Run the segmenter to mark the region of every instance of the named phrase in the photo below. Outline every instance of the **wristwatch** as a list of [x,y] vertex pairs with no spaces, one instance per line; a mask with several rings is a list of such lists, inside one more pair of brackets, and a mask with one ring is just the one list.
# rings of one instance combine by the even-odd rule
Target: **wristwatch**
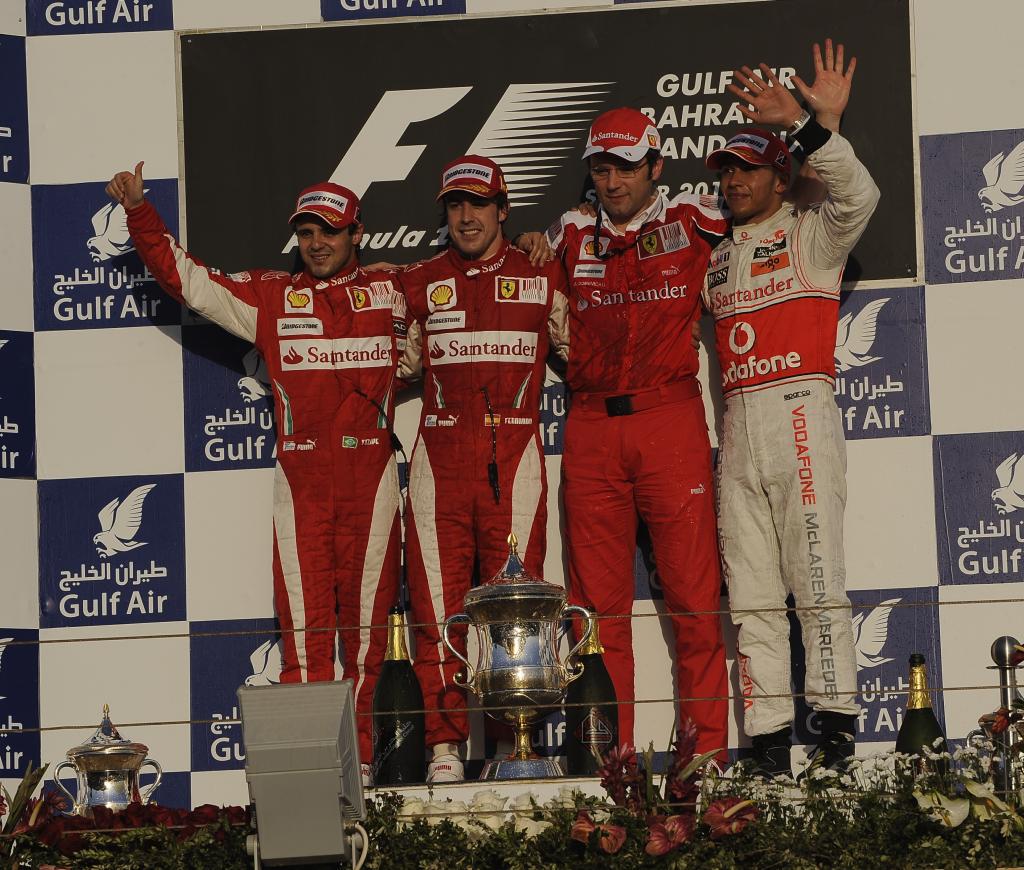
[[794,122],[785,128],[786,136],[793,136],[799,132],[807,123],[811,119],[811,115],[806,109],[801,111],[799,118]]

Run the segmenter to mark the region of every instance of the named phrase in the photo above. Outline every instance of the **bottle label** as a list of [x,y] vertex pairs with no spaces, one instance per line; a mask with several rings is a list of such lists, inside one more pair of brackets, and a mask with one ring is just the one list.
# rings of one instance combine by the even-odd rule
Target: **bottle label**
[[[408,720],[397,722],[393,732],[389,729],[380,729],[374,728],[372,737],[374,748],[374,756],[373,771],[375,776],[394,752],[401,747],[405,740],[414,729],[414,723]],[[390,733],[390,738],[385,741]]]
[[600,750],[610,745],[613,740],[612,728],[608,718],[598,708],[591,708],[576,729],[576,737],[583,746]]

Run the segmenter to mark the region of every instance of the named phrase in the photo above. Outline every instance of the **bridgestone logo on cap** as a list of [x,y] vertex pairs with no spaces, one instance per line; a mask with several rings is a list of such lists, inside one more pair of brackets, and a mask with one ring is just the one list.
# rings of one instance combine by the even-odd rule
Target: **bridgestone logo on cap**
[[301,197],[299,201],[297,211],[302,211],[303,209],[318,205],[325,205],[335,209],[339,212],[344,213],[347,211],[349,203],[346,197],[322,191],[314,191]]
[[746,134],[742,134],[732,138],[727,144],[726,148],[730,149],[742,147],[755,151],[763,155],[769,144],[768,140],[761,137],[753,136]]
[[469,176],[482,181],[487,184],[492,183],[493,174],[493,170],[489,167],[468,163],[462,163],[454,166],[444,173],[443,180],[443,186],[446,186],[458,178]]

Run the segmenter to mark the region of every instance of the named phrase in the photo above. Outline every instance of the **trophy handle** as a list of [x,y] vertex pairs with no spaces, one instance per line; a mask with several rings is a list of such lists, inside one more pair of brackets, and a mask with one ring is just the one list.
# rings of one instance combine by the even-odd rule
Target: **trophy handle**
[[52,780],[59,791],[69,799],[69,807],[68,814],[74,814],[74,808],[77,803],[75,798],[63,784],[59,778],[60,773],[62,769],[67,768],[75,769],[73,764],[67,760],[59,764],[55,769],[52,776]]
[[594,617],[590,611],[580,605],[567,605],[562,612],[563,617],[574,612],[585,618],[587,627],[582,637],[576,645],[572,647],[565,660],[564,668],[566,675],[566,684],[570,683],[581,676],[583,672],[583,664],[574,658],[578,651],[590,640],[593,633],[595,624]]
[[470,618],[466,613],[451,616],[444,621],[442,635],[444,643],[448,649],[466,668],[466,679],[461,682],[457,673],[453,680],[459,687],[472,689],[475,678],[475,669],[469,662],[453,645],[449,637],[449,629],[451,625],[460,622],[471,622]]
[[156,779],[140,796],[141,803],[144,805],[148,804],[150,798],[153,793],[161,783],[163,771],[161,765],[154,759],[146,758],[140,766],[140,770],[148,765],[154,767],[156,771]]

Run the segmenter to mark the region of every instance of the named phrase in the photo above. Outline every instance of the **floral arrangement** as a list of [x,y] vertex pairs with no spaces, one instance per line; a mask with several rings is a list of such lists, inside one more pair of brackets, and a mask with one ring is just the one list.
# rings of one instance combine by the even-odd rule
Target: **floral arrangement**
[[[992,781],[993,761],[1001,762],[997,748],[985,741],[958,748],[950,755],[924,751],[925,761],[895,754],[854,761],[842,775],[816,769],[802,786],[782,779],[767,783],[738,773],[721,777],[709,763],[711,754],[695,755],[696,735],[692,723],[678,730],[662,773],[655,772],[653,747],[639,753],[631,746],[620,746],[605,757],[599,774],[608,799],[586,796],[567,787],[543,804],[529,792],[510,799],[490,789],[477,792],[470,801],[404,799],[396,793],[381,794],[369,806],[365,824],[372,846],[365,867],[392,870],[546,870],[553,867],[594,868],[795,868],[888,866],[912,868],[1021,866],[1024,862],[1024,816],[1020,809],[1021,795],[1000,795]],[[243,845],[250,830],[246,809],[204,806],[190,812],[135,805],[118,814],[97,808],[94,820],[65,816],[60,797],[31,798],[46,768],[29,771],[15,795],[0,795],[0,869],[73,870],[77,868],[241,868],[251,866]],[[995,735],[1024,718],[998,712],[982,722]]]
[[33,769],[31,763],[15,795],[0,789],[0,867],[12,870],[28,866],[48,870],[78,867],[198,868],[244,868],[250,865],[243,846],[250,830],[248,809],[237,807],[220,808],[207,804],[192,810],[172,809],[153,804],[131,804],[124,811],[114,812],[102,806],[93,808],[93,818],[67,814],[67,800],[56,791],[37,798],[31,796],[44,776],[47,766]]

